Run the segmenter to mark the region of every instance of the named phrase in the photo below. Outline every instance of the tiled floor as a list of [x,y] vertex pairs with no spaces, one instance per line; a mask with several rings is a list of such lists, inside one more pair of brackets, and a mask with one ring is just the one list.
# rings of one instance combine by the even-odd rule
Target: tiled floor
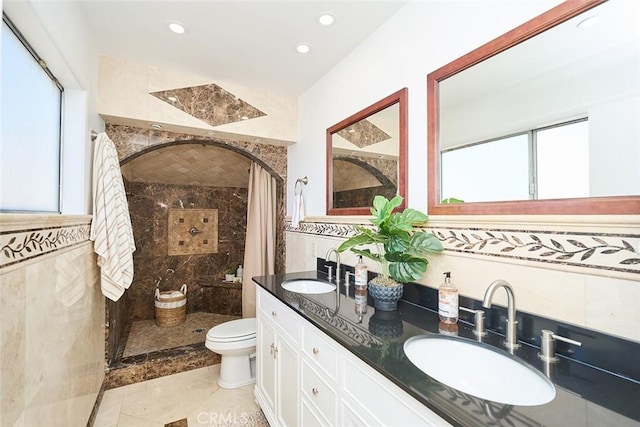
[[124,357],[193,344],[204,342],[209,329],[221,323],[238,318],[238,316],[201,312],[187,314],[185,323],[172,327],[160,327],[156,325],[155,320],[145,320],[133,322],[122,357]]
[[211,366],[109,390],[104,395],[93,427],[163,427],[167,425],[185,427],[225,426],[242,427],[268,427],[268,423],[254,400],[253,385],[235,389],[222,389],[217,384],[220,364]]

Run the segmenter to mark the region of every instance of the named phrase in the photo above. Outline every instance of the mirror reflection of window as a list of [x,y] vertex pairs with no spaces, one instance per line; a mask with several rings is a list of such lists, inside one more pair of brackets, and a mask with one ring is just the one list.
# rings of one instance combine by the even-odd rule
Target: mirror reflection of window
[[581,197],[593,195],[590,191],[589,135],[588,120],[583,119],[548,127],[537,129],[524,133],[443,151],[441,159],[442,193],[443,199],[450,198],[462,199],[466,202],[480,202]]
[[535,132],[537,166],[536,170],[537,184],[537,199],[547,199],[585,197],[590,197],[589,162],[589,148],[588,125],[587,120],[539,130]]
[[506,138],[450,150],[442,153],[441,164],[442,190],[442,199],[455,198],[470,202],[481,202],[503,200],[521,200],[529,198],[529,169],[528,138],[526,134],[522,134]]

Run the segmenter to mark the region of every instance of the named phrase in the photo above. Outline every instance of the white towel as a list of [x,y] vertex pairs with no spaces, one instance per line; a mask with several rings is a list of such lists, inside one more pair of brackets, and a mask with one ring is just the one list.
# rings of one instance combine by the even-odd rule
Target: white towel
[[304,209],[304,200],[302,194],[302,190],[299,194],[294,194],[293,210],[292,219],[292,226],[298,229],[300,221],[304,221],[305,216]]
[[104,132],[97,135],[94,148],[93,179],[93,216],[91,227],[90,239],[94,241],[94,250],[98,257],[98,264],[101,270],[101,288],[104,295],[113,301],[117,301],[131,284],[133,277],[133,253],[136,249],[124,186],[115,145]]

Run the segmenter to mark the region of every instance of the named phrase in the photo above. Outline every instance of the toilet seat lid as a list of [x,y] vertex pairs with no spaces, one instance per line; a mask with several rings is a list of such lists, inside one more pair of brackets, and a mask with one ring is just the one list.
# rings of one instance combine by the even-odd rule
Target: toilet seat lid
[[207,339],[217,341],[230,341],[243,340],[255,337],[256,333],[256,318],[244,318],[225,322],[210,329],[207,334]]

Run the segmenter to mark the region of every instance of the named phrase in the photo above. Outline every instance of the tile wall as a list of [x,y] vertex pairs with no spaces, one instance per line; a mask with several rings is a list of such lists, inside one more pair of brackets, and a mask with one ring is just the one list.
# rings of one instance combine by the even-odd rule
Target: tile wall
[[[429,218],[430,229],[443,243],[445,250],[442,254],[431,256],[427,274],[417,283],[436,288],[441,284],[444,271],[450,271],[461,294],[482,301],[485,290],[494,279],[505,279],[515,288],[517,309],[634,341],[640,341],[640,237],[640,216],[582,217],[508,218]],[[288,224],[286,240],[288,254],[298,254],[287,258],[287,272],[316,269],[316,257],[324,257],[329,248],[336,247],[347,237],[353,234],[353,223],[368,224],[365,217],[310,217],[295,230]],[[355,265],[355,256],[348,252],[341,255],[342,263]],[[496,304],[506,306],[506,297],[496,293]],[[375,272],[375,266],[369,261],[369,269]]]
[[37,425],[85,425],[89,418],[104,377],[104,298],[100,290],[99,275],[92,243],[88,240],[90,216],[83,216],[0,214],[0,425],[32,426]]
[[[222,281],[227,266],[237,266],[243,263],[246,228],[247,188],[221,188],[128,182],[125,184],[137,250],[134,254],[134,279],[131,287],[125,295],[131,308],[131,319],[136,320],[154,319],[154,294],[157,280],[161,277],[160,291],[179,290],[182,284],[187,284],[187,314],[204,310],[201,283],[203,277],[210,277]],[[168,251],[168,223],[169,209],[180,208],[180,200],[186,208],[218,209],[218,252],[209,254],[181,255],[169,256]]]

